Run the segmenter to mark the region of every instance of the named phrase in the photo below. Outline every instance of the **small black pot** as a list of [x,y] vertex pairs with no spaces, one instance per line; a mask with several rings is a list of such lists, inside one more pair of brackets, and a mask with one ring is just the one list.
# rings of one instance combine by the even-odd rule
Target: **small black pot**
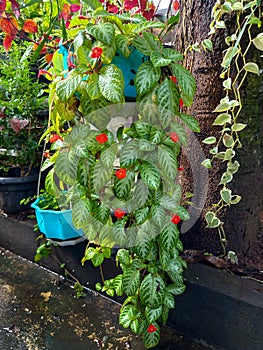
[[20,205],[20,201],[24,198],[30,197],[34,196],[37,192],[38,175],[38,171],[34,171],[28,176],[21,177],[19,176],[0,176],[0,209],[9,214],[15,213],[29,209],[30,209],[30,204],[26,205]]

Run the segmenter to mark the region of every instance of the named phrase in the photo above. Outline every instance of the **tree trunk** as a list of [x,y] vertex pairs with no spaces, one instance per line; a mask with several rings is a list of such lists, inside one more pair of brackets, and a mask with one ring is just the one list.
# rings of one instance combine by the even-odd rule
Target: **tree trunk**
[[[262,212],[262,154],[262,121],[262,97],[263,91],[262,76],[259,77],[249,74],[243,93],[244,107],[241,122],[247,123],[248,127],[242,132],[241,142],[243,142],[243,148],[238,150],[236,159],[240,162],[240,169],[231,185],[233,193],[241,195],[242,199],[240,203],[227,209],[220,218],[224,222],[227,240],[227,250],[233,250],[238,253],[246,252],[253,246],[258,239],[258,235],[260,231],[260,216]],[[195,77],[197,84],[197,90],[194,103],[186,112],[197,118],[201,127],[201,133],[197,137],[204,152],[208,157],[210,148],[201,142],[208,136],[218,136],[219,128],[211,126],[216,116],[213,111],[224,95],[222,87],[222,80],[219,76],[222,69],[221,65],[223,52],[226,48],[225,39],[226,33],[222,30],[212,38],[214,48],[213,52],[203,51],[197,52],[187,50],[185,64]],[[198,249],[215,254],[222,254],[222,248],[218,234],[216,229],[207,229],[204,220],[205,211],[219,200],[219,185],[221,174],[225,171],[223,162],[213,163],[213,169],[209,170],[208,191],[201,217],[196,221],[195,225],[182,235],[185,249]],[[188,0],[181,2],[181,19],[178,27],[175,31],[173,40],[177,50],[183,52],[189,44],[199,43],[208,36],[212,8],[215,2],[210,0]],[[181,180],[186,191],[193,191],[192,179],[193,173],[184,157],[182,163],[185,170]],[[195,152],[195,148],[191,148],[191,141],[189,148],[196,157],[194,169],[199,166],[200,158]],[[198,206],[201,202],[202,193],[193,202]],[[259,57],[253,57],[254,61],[259,61]]]

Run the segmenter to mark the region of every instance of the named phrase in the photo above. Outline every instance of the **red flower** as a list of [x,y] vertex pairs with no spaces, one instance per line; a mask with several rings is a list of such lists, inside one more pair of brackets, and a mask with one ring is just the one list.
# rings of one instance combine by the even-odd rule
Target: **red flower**
[[175,224],[178,224],[179,223],[181,219],[179,215],[175,214],[172,216],[171,222]]
[[148,333],[152,333],[158,330],[157,329],[153,324],[150,324],[147,330]]
[[173,5],[174,10],[177,11],[180,9],[180,4],[179,0],[174,0]]
[[108,4],[107,7],[107,11],[110,13],[115,13],[115,14],[119,12],[117,11],[119,11],[117,6],[113,4]]
[[120,219],[125,215],[125,213],[122,209],[118,208],[114,211],[115,218],[116,217]]
[[120,180],[126,177],[126,169],[122,168],[118,169],[120,170],[117,170],[115,174],[118,179]]
[[92,48],[92,51],[90,57],[93,58],[100,58],[102,54],[102,50],[103,52],[102,48],[95,46],[97,47]]
[[172,132],[169,134],[172,141],[176,143],[177,142],[179,141],[179,137],[178,136],[175,132]]
[[97,135],[96,138],[97,142],[101,143],[102,144],[108,141],[108,136],[104,133]]
[[81,6],[77,4],[71,4],[70,7],[70,11],[73,12],[78,12],[81,8]]
[[183,100],[184,99],[180,98],[179,103],[179,107],[181,108],[184,104]]
[[127,10],[132,10],[134,8],[139,6],[138,0],[125,0],[124,3],[124,9]]
[[175,76],[170,76],[170,78],[169,76],[170,80],[174,82],[175,84],[177,81],[177,80]]
[[179,171],[183,171],[185,169],[183,167],[179,167],[178,170]]
[[49,141],[51,143],[53,143],[59,140],[63,141],[63,139],[61,138],[62,137],[56,134],[53,134]]

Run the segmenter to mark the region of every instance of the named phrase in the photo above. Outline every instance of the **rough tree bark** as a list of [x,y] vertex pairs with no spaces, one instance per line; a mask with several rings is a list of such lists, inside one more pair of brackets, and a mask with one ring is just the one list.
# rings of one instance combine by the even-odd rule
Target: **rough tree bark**
[[[259,240],[260,226],[260,217],[262,213],[262,126],[263,105],[262,100],[263,91],[262,74],[260,77],[250,74],[246,82],[243,94],[245,105],[240,122],[247,122],[248,126],[241,134],[241,141],[244,147],[238,150],[236,159],[240,162],[241,167],[232,185],[233,193],[242,195],[242,199],[240,203],[226,210],[223,214],[223,218],[227,239],[227,250],[232,250],[243,255],[251,250]],[[186,111],[200,121],[201,133],[197,136],[206,155],[210,148],[201,143],[203,139],[212,135],[218,136],[219,128],[211,127],[216,115],[212,112],[223,96],[222,81],[219,77],[222,67],[220,66],[226,45],[224,39],[227,34],[223,30],[212,38],[214,48],[213,52],[200,52],[188,51],[186,57],[186,66],[196,78],[197,90],[193,106]],[[211,16],[211,11],[215,0],[187,0],[181,2],[181,19],[172,39],[176,48],[180,51],[184,51],[187,46],[207,38]],[[222,249],[217,231],[205,228],[204,215],[207,208],[218,201],[219,197],[218,183],[224,169],[222,163],[217,163],[209,173],[208,194],[203,212],[196,224],[181,237],[186,249],[198,249],[215,254],[222,254]],[[187,162],[183,159],[185,170],[182,180],[188,192],[192,190],[191,175],[191,169],[187,169]],[[260,65],[260,57],[251,53],[253,60]],[[200,161],[197,156],[196,162]]]

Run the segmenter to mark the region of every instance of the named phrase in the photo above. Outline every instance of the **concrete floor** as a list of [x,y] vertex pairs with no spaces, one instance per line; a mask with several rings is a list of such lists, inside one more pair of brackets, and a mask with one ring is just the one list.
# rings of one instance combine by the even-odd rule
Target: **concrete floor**
[[[118,317],[119,305],[93,292],[89,292],[85,298],[75,299],[74,290],[58,276],[28,261],[17,256],[10,252],[0,248],[0,350],[95,350],[99,349],[120,350],[132,349],[141,350],[145,349],[141,338],[124,329],[118,325]],[[162,331],[162,340],[156,349],[171,350],[207,350],[212,349],[204,345],[198,344],[179,335],[172,329],[165,326]]]

